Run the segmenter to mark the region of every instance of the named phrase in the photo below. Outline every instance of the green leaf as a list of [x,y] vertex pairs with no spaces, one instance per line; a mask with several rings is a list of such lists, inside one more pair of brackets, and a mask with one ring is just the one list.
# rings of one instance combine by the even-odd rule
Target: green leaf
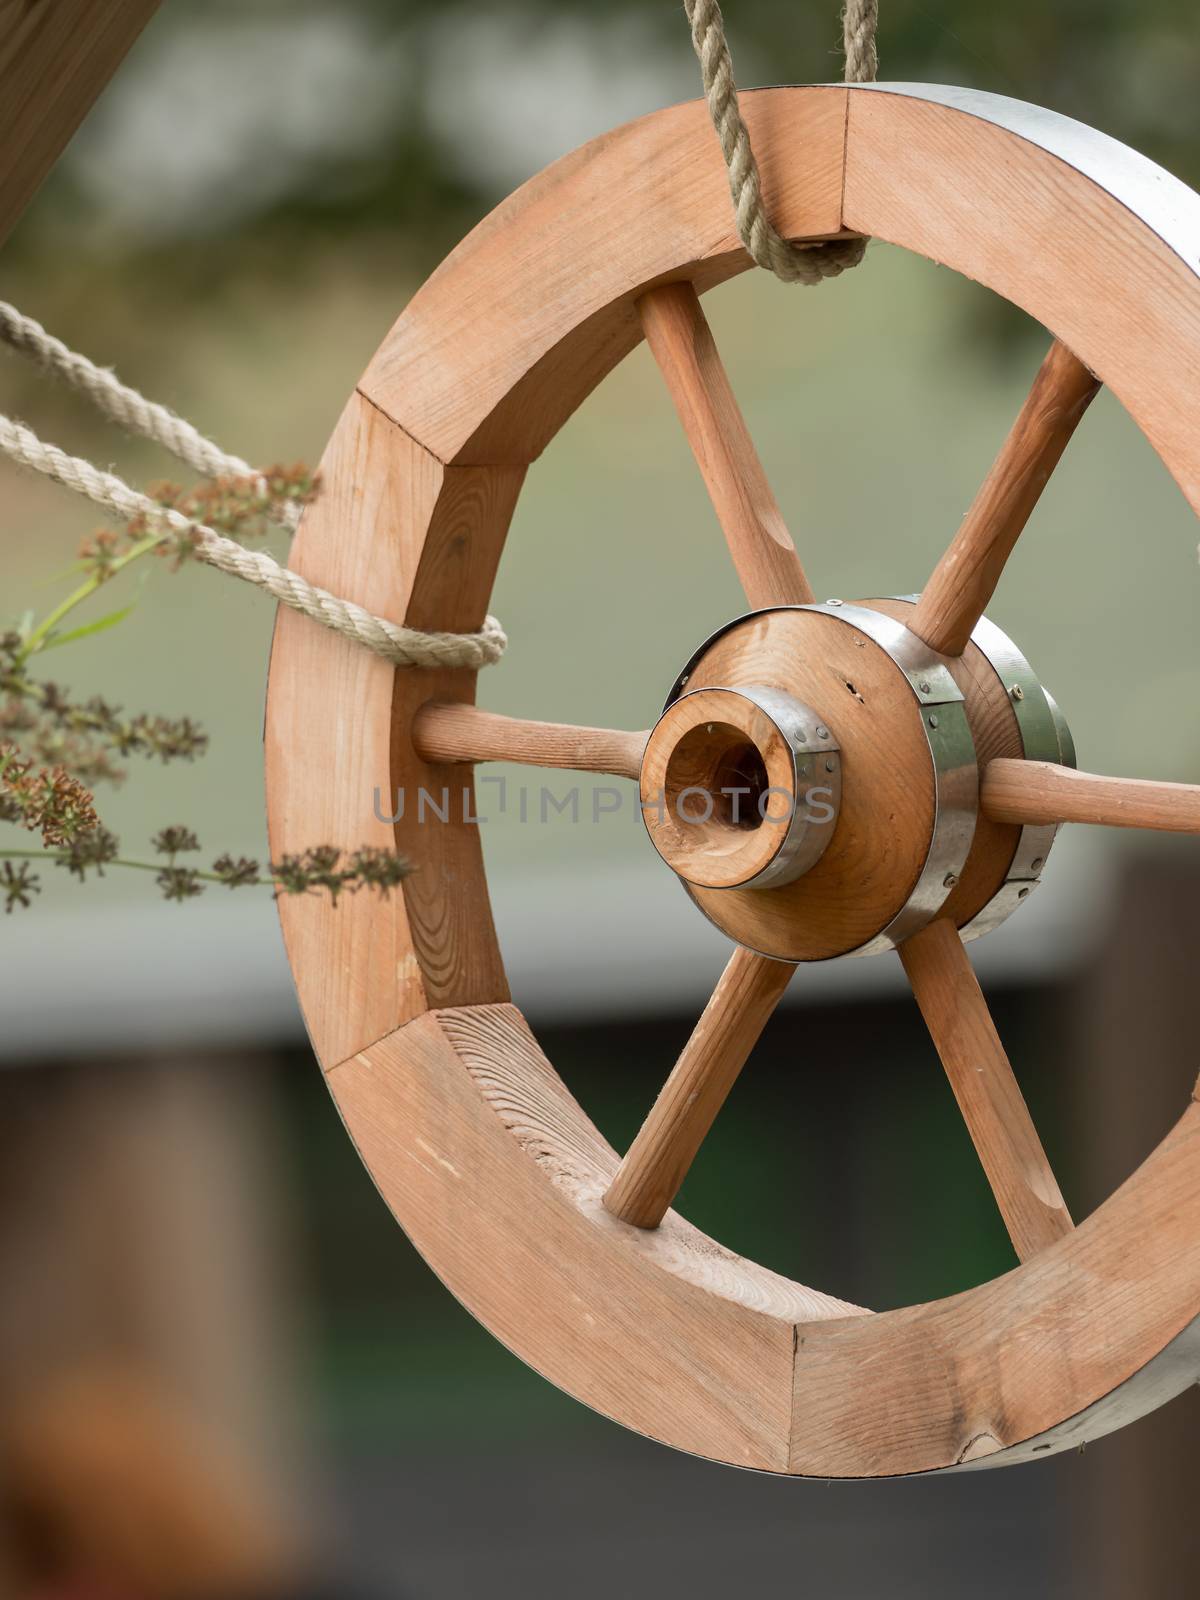
[[133,604],[109,613],[94,621],[80,626],[65,633],[52,633],[41,646],[43,650],[54,649],[82,638],[100,633],[114,627],[133,612],[136,606]]

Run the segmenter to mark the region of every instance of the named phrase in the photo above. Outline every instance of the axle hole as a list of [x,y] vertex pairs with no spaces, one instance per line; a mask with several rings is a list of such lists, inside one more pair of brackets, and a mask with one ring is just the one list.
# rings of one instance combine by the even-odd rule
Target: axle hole
[[730,724],[715,722],[697,726],[684,735],[671,754],[665,774],[665,804],[672,817],[691,831],[697,846],[707,849],[736,848],[739,839],[763,825],[763,808],[770,781],[762,755],[744,731]]

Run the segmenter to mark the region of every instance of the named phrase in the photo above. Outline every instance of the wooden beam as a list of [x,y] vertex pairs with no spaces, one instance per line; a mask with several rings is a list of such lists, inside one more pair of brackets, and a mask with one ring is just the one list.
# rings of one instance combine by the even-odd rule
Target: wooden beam
[[1073,1225],[959,935],[952,922],[940,917],[898,947],[901,960],[994,1194],[1019,1259],[1024,1262],[1071,1232]]
[[638,301],[638,309],[647,342],[668,387],[720,523],[750,607],[810,604],[815,598],[743,418],[694,287],[689,282],[672,282],[651,290]]
[[430,702],[420,708],[413,721],[413,744],[422,759],[433,764],[496,760],[561,769],[587,771],[638,779],[648,733],[541,722],[489,713],[469,704]]
[[657,1227],[673,1201],[707,1133],[796,969],[792,964],[773,961],[738,946],[734,951],[701,1019],[603,1198],[605,1207],[623,1221],[644,1229]]
[[0,0],[0,239],[3,243],[143,28],[158,9],[159,0]]
[[980,798],[983,813],[997,821],[1022,824],[1077,823],[1194,834],[1200,832],[1200,786],[1098,775],[1051,763],[1000,758],[989,763],[983,775]]
[[994,592],[1009,557],[1080,420],[1101,384],[1061,341],[1054,340],[1008,436],[957,533],[924,588],[909,625],[932,648],[950,656],[960,656]]

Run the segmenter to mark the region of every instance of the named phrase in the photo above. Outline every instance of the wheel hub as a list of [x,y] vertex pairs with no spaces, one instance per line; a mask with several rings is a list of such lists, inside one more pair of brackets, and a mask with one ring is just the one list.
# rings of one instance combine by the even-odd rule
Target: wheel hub
[[996,823],[978,812],[981,767],[998,756],[1073,762],[1073,746],[1060,712],[1012,641],[985,618],[961,658],[940,657],[904,624],[915,603],[908,598],[768,609],[733,620],[705,643],[682,672],[647,743],[641,776],[642,812],[653,844],[706,916],[740,945],[776,959],[799,962],[892,949],[939,913],[950,915],[968,938],[992,929],[1026,898],[1043,868],[1056,829]]
[[794,882],[816,865],[832,834],[840,806],[841,774],[837,738],[811,707],[776,687],[748,686],[695,688],[670,704],[649,738],[640,776],[641,808],[654,847],[682,879],[698,889],[762,889]]

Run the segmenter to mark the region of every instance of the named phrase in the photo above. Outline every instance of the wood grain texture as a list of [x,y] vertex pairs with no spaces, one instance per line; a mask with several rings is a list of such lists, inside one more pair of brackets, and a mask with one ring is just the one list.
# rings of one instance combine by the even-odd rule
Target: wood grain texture
[[777,887],[708,889],[685,886],[704,914],[731,938],[776,960],[821,961],[857,948],[883,929],[907,900],[924,863],[934,825],[934,773],[920,708],[903,673],[880,647],[830,613],[782,610],[752,615],[721,636],[693,667],[687,689],[760,684],[783,690],[828,718],[840,744],[842,773],[841,806],[832,837],[819,860],[801,879]]
[[940,916],[899,947],[900,958],[991,1186],[1019,1259],[1025,1261],[1070,1232],[1073,1225],[954,922]]
[[852,1322],[832,1322],[798,1329],[791,1472],[834,1477],[873,1477],[958,1466],[976,1468],[1036,1460],[1086,1443],[1130,1422],[1191,1386],[1200,1370],[1200,1326],[1193,1294],[1200,1257],[1200,1105],[1192,1103],[1158,1149],[1114,1195],[1074,1231],[1015,1271],[953,1297]]
[[604,1196],[604,1206],[622,1221],[644,1229],[657,1227],[673,1202],[698,1151],[795,970],[791,965],[765,959],[739,947],[734,951],[699,1022]]
[[0,0],[0,241],[1,245],[140,33],[157,10],[160,0]]
[[638,299],[637,306],[646,340],[664,378],[712,502],[749,605],[755,609],[772,605],[811,603],[816,600],[741,413],[693,284],[681,282],[662,285]]
[[[426,1005],[475,1004],[508,999],[508,987],[492,919],[482,859],[481,827],[474,792],[474,773],[458,764],[426,763],[414,758],[412,720],[428,699],[473,701],[476,675],[468,671],[400,671],[396,672],[392,702],[391,766],[393,793],[405,799],[394,828],[396,847],[414,863],[415,871],[403,884],[406,910]],[[412,627],[473,631],[481,625],[524,474],[521,466],[443,468],[442,488],[425,536],[404,619]]]
[[[474,1002],[508,998],[490,919],[477,828],[460,820],[475,813],[471,774],[413,761],[410,719],[432,693],[464,698],[473,694],[473,674],[405,672],[293,612],[280,609],[273,648],[265,733],[270,841],[274,856],[328,842],[349,850],[368,845],[403,849],[418,868],[398,896],[346,896],[334,907],[323,896],[283,897],[279,910],[292,969],[309,975],[299,989],[308,1031],[325,1065],[331,1066],[447,997]],[[447,469],[357,394],[349,403],[321,463],[323,493],[305,514],[289,562],[312,581],[387,616],[422,626],[477,627],[484,611],[480,585],[488,587],[522,474],[517,469]],[[447,822],[437,820],[444,790],[450,795]],[[337,774],[336,782],[320,782],[317,774]],[[435,803],[420,807],[422,789]],[[405,815],[391,823],[400,801]]]
[[981,808],[998,821],[1016,824],[1066,822],[1200,834],[1200,786],[1103,776],[1045,762],[1002,759],[991,762],[982,775]]
[[696,1453],[718,1453],[745,1466],[782,1471],[786,1465],[795,1321],[856,1315],[856,1307],[803,1288],[735,1256],[672,1214],[652,1234],[620,1223],[600,1204],[618,1160],[564,1088],[513,1007],[497,1006],[429,1014],[336,1069],[328,1079],[351,1134],[397,1217],[449,1287],[504,1343],[570,1393],[639,1430]]
[[[662,278],[688,276],[703,290],[752,265],[736,234],[725,167],[704,102],[696,101],[637,119],[565,157],[518,189],[466,238],[416,295],[378,351],[362,380],[362,391],[443,461],[530,461],[592,389],[642,338],[633,300]],[[790,237],[828,237],[839,233],[847,91],[837,87],[807,91],[767,90],[745,95],[741,104],[759,161],[764,197],[776,225]]]
[[627,1425],[684,1449],[744,1465],[818,1478],[883,1476],[1036,1458],[1094,1439],[1176,1394],[1200,1375],[1200,1334],[1193,1293],[1200,1262],[1200,1104],[1194,1102],[1150,1159],[1100,1210],[1021,1269],[947,1300],[871,1315],[740,1259],[669,1212],[658,1230],[631,1229],[600,1203],[618,1160],[555,1075],[514,1007],[494,1005],[425,1015],[336,1069],[328,1080],[350,1132],[390,1207],[451,1290],[517,1354],[569,1393]]
[[586,771],[638,779],[648,733],[531,721],[487,712],[466,703],[429,702],[420,707],[412,722],[415,751],[425,763],[442,764],[496,760],[553,768]]
[[1100,386],[1095,378],[1059,340],[1054,340],[1004,444],[954,538],[926,583],[908,625],[932,648],[948,656],[958,656],[964,651],[1000,580],[1004,566],[1078,424]]
[[[727,689],[696,689],[675,700],[649,735],[640,775],[639,796],[643,821],[658,854],[689,885],[726,890],[744,884],[769,867],[788,843],[793,819],[800,825],[808,793],[799,788],[792,750],[779,726],[752,700]],[[736,822],[733,813],[733,788],[739,790]]]
[[[819,1476],[870,1476],[1017,1460],[1081,1442],[1158,1404],[1200,1375],[1200,1105],[1195,1103],[1143,1168],[1085,1223],[1000,1279],[951,1300],[870,1317],[737,1259],[668,1213],[658,1230],[628,1228],[600,1204],[618,1165],[505,1005],[475,828],[457,820],[429,843],[433,873],[392,901],[363,900],[334,914],[317,903],[285,905],[290,955],[312,1033],[354,1138],[381,1188],[430,1261],[481,1318],[548,1377],[635,1428],[718,1459]],[[328,452],[328,494],[307,516],[296,548],[302,571],[384,614],[439,627],[476,625],[525,467],[608,370],[642,338],[635,300],[658,283],[687,279],[700,293],[748,265],[731,227],[725,171],[699,102],[618,130],[540,176],[485,221],[417,296],[381,347]],[[1039,317],[1122,401],[1200,510],[1200,300],[1196,265],[1100,181],[987,115],[988,96],[969,114],[927,95],[862,89],[770,90],[744,97],[772,214],[793,237],[860,232],[905,245],[977,279]],[[413,753],[411,718],[429,699],[469,703],[472,684],[391,670],[291,614],[277,628],[266,733],[275,848],[375,841],[368,808],[375,782],[464,781],[461,767],[427,768]],[[704,663],[724,682],[743,665],[802,662],[810,692],[791,690],[835,717],[843,753],[842,870],[807,907],[808,960],[868,938],[915,882],[932,802],[932,768],[922,782],[910,693],[862,648],[825,636],[772,638],[771,629]],[[771,933],[763,908],[787,886],[745,909],[747,931]],[[830,869],[837,839],[802,884]],[[420,1015],[447,995],[455,1009]],[[855,819],[852,795],[872,795]]]

